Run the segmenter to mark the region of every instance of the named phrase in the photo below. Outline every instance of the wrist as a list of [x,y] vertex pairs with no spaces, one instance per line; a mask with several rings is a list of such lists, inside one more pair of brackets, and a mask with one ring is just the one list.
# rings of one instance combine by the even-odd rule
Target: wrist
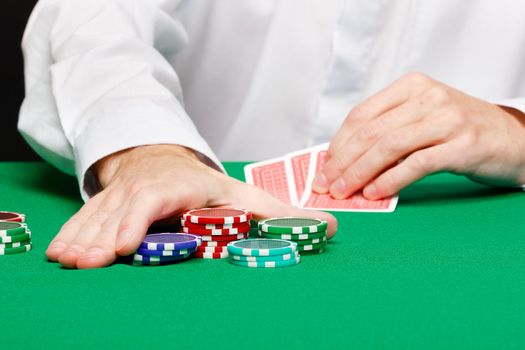
[[148,145],[135,147],[116,152],[105,157],[96,162],[91,168],[93,174],[104,189],[120,173],[124,172],[129,169],[133,169],[137,164],[143,161],[148,161],[156,157],[172,157],[183,158],[200,162],[198,157],[193,150],[179,145]]

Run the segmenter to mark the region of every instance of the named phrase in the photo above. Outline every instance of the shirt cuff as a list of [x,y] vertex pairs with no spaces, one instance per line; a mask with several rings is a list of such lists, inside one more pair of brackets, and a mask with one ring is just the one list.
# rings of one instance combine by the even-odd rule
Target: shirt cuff
[[[122,150],[138,146],[160,144],[177,144],[194,150],[204,163],[220,171],[225,172],[224,168],[205,140],[200,135],[181,107],[174,103],[167,108],[154,102],[141,99],[140,101],[130,101],[107,104],[102,108],[89,112],[90,126],[84,128],[80,134],[75,138],[75,146],[76,172],[82,197],[85,201],[98,192],[100,188],[97,181],[89,170],[94,163],[109,155]],[[182,112],[185,118],[180,118]]]

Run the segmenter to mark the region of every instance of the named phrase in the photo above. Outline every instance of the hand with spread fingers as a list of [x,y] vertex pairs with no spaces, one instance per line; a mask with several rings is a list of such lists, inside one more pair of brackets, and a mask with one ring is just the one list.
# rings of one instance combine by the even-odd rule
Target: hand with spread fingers
[[98,162],[93,169],[103,187],[102,191],[92,198],[65,224],[49,246],[46,253],[50,261],[56,261],[69,268],[95,268],[109,265],[119,256],[131,255],[138,248],[151,224],[160,220],[177,217],[182,211],[193,208],[221,206],[248,208],[253,212],[253,218],[258,219],[279,216],[300,216],[317,217],[328,221],[328,237],[333,236],[337,229],[337,221],[332,215],[322,212],[301,210],[281,202],[262,190],[238,181],[203,164],[190,149],[174,145],[156,145],[138,147],[120,152],[107,157]]
[[525,184],[525,115],[514,109],[500,106],[472,97],[419,73],[410,73],[355,107],[350,113],[331,142],[328,152],[329,159],[314,180],[313,189],[320,193],[329,193],[336,198],[344,198],[361,189],[367,199],[380,199],[397,193],[403,188],[428,174],[445,171],[461,174],[486,183],[513,186]]

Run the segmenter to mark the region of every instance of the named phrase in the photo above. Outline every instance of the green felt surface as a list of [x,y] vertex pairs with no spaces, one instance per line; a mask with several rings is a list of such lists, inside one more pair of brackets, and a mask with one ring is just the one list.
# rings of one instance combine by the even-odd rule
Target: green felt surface
[[[136,267],[120,264],[103,269],[79,271],[67,270],[45,260],[44,250],[63,222],[81,206],[75,181],[42,163],[0,163],[0,209],[25,212],[33,234],[34,251],[14,256],[0,256],[0,292],[3,300],[0,309],[1,348],[74,348],[78,349],[129,348],[219,349],[394,348],[438,349],[521,348],[525,347],[525,193],[492,189],[453,175],[431,176],[403,191],[397,210],[392,214],[336,213],[341,228],[322,256],[304,256],[300,265],[281,269],[249,269],[232,266],[225,261],[192,260],[178,265],[158,267]],[[226,166],[233,176],[242,178],[242,163]]]

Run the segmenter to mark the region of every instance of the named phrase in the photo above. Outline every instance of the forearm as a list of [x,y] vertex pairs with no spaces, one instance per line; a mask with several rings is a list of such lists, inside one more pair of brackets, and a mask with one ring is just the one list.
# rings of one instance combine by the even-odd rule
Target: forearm
[[84,178],[89,168],[100,159],[125,149],[152,144],[177,144],[194,149],[204,161],[219,167],[220,164],[207,144],[201,137],[181,105],[181,90],[177,75],[162,52],[174,53],[184,45],[185,33],[178,23],[171,19],[154,2],[126,0],[98,0],[88,1],[69,0],[65,1],[41,1],[36,8],[27,27],[23,45],[26,59],[26,98],[21,110],[19,129],[40,154],[66,172],[78,174],[80,187],[84,190]]

